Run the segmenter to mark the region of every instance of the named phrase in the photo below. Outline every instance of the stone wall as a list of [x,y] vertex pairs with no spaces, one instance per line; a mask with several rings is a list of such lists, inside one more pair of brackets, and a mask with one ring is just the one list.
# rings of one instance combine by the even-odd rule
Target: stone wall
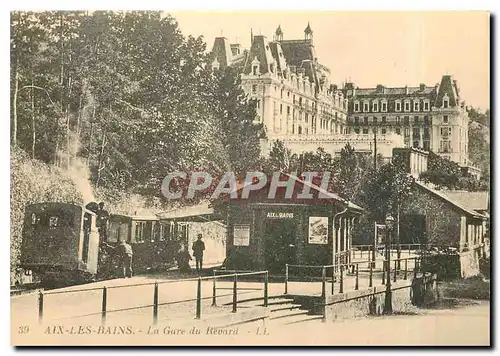
[[[385,296],[385,286],[376,286],[365,290],[353,291],[341,294],[328,295],[326,298],[326,304],[332,304],[326,306],[325,314],[325,318],[328,323],[337,320],[369,316],[370,315],[381,315],[383,311]],[[411,303],[410,293],[411,289],[411,281],[407,280],[403,280],[392,284],[393,293],[392,294],[392,302],[393,312],[397,313],[406,312],[410,312],[417,309]]]

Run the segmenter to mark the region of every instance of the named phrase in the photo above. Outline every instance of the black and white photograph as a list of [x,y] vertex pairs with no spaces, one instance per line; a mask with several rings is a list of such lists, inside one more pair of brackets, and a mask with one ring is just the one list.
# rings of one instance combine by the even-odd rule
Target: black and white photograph
[[289,10],[173,11],[166,10],[14,10],[10,14],[10,339],[13,346],[473,346],[491,347],[490,142],[490,13],[486,11],[293,11]]

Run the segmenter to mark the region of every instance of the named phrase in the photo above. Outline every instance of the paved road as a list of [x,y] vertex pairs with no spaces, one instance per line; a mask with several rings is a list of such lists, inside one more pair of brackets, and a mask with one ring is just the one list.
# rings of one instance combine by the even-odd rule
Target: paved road
[[283,329],[283,333],[277,332],[272,336],[276,339],[272,344],[279,344],[286,341],[289,345],[335,345],[339,346],[360,345],[376,345],[381,346],[394,345],[403,346],[426,345],[438,346],[453,345],[457,346],[472,345],[480,345],[487,346],[490,342],[490,302],[478,302],[476,305],[452,309],[426,311],[424,315],[412,315],[385,317],[378,317],[367,319],[351,320],[343,322],[338,322],[325,325],[319,321],[311,321],[304,324],[295,324]]

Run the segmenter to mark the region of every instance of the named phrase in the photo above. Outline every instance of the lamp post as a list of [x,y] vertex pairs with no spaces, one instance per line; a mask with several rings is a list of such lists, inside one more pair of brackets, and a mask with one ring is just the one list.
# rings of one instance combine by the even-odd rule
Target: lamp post
[[386,260],[387,266],[386,271],[387,269],[386,287],[385,300],[383,314],[392,314],[392,299],[391,280],[390,265],[391,267],[390,260],[390,251],[392,240],[392,231],[394,223],[394,219],[390,213],[386,215],[385,221],[387,233],[386,240]]

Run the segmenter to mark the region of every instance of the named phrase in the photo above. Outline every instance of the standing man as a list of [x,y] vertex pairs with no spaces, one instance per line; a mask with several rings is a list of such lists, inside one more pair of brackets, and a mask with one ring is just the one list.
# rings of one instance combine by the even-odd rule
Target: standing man
[[121,258],[121,266],[123,269],[123,278],[127,277],[131,278],[133,273],[132,268],[132,258],[133,254],[132,247],[125,241],[123,239],[118,247],[118,251],[119,255]]
[[109,214],[107,210],[104,209],[104,204],[105,203],[101,202],[99,204],[99,208],[97,212],[97,216],[96,223],[98,229],[100,240],[101,243],[107,241],[107,231],[109,218]]
[[202,240],[202,235],[201,233],[197,235],[197,241],[194,242],[192,247],[194,256],[196,261],[196,269],[198,273],[202,270],[203,260],[203,254],[205,249],[205,245],[203,241]]

